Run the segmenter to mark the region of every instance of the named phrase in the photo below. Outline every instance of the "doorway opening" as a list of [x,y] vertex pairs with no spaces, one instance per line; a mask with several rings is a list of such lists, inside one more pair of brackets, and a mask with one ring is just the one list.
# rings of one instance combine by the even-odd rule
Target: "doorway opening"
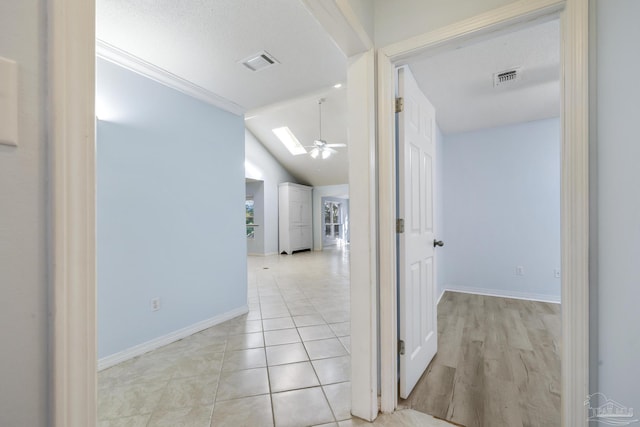
[[[381,174],[395,176],[394,136],[393,95],[393,73],[396,66],[404,65],[412,58],[428,56],[451,47],[465,46],[472,39],[483,38],[554,19],[560,15],[563,36],[561,88],[563,104],[561,115],[562,133],[561,195],[561,253],[562,261],[561,286],[563,298],[562,321],[563,351],[561,357],[561,386],[562,392],[561,415],[563,424],[580,423],[584,412],[582,395],[587,395],[588,361],[585,351],[588,340],[587,301],[588,290],[586,245],[588,232],[588,225],[583,215],[587,212],[588,187],[581,177],[589,167],[586,161],[588,128],[585,114],[587,86],[585,58],[574,55],[575,51],[586,52],[581,48],[586,46],[586,9],[569,2],[565,11],[565,4],[561,2],[551,7],[527,7],[523,5],[509,9],[503,8],[504,15],[488,13],[458,24],[382,49],[379,53],[377,62],[379,107],[378,136],[379,165]],[[395,260],[395,212],[382,205],[380,209],[380,254],[381,354],[381,408],[383,412],[392,411],[397,407],[397,359],[396,352],[397,334],[395,266],[391,261]],[[380,199],[395,200],[395,186],[380,185]]]
[[322,217],[321,221],[322,231],[322,246],[323,250],[329,247],[343,246],[349,243],[349,204],[348,199],[335,197],[322,197],[321,201],[322,205]]
[[[483,40],[456,50],[442,52],[428,58],[411,60],[399,71],[397,86],[404,105],[398,116],[398,171],[399,217],[409,225],[399,236],[399,338],[407,349],[399,354],[401,404],[467,426],[489,423],[496,426],[533,422],[560,423],[560,244],[560,47],[559,22],[554,20]],[[410,263],[417,252],[411,245],[406,253],[404,242],[417,237],[421,226],[434,243],[433,256],[422,262]],[[433,331],[417,317],[415,300],[425,293],[423,312],[438,313],[438,327]],[[512,64],[518,64],[514,80],[503,82],[493,80]],[[438,345],[421,364],[418,352],[432,347],[428,334],[437,332]],[[422,118],[425,105],[433,103],[436,119]],[[425,155],[417,153],[422,135],[427,135]],[[474,392],[493,396],[491,400],[473,398]],[[508,417],[502,417],[497,408],[509,407]],[[418,181],[426,192],[412,190]],[[424,163],[426,170],[412,171]],[[521,370],[532,374],[524,380]],[[413,337],[420,336],[424,342],[416,343]],[[413,217],[424,210],[417,222]],[[532,410],[531,401],[539,402]],[[425,162],[411,160],[417,156]]]

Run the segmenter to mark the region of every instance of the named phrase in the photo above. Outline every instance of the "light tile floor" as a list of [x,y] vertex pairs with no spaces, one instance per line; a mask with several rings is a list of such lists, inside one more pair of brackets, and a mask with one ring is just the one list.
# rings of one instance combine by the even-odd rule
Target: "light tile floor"
[[329,251],[300,253],[290,256],[248,257],[248,295],[249,313],[98,373],[98,406],[99,426],[191,426],[198,427],[221,426],[269,426],[354,425],[350,418],[350,353],[349,279],[348,248],[337,248]]

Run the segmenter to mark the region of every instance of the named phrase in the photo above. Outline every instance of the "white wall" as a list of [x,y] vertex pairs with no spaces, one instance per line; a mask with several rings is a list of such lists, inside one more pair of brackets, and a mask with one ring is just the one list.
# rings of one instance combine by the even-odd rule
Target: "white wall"
[[264,235],[264,247],[262,255],[274,254],[278,254],[278,184],[285,182],[290,182],[299,183],[287,170],[282,167],[268,151],[250,131],[245,129],[245,174],[246,178],[260,180],[264,182],[264,224],[261,224]]
[[46,130],[45,110],[47,101],[46,92],[46,30],[43,24],[46,19],[46,2],[32,0],[0,2],[0,56],[18,61],[18,105],[19,147],[0,146],[0,288],[2,292],[0,299],[0,340],[2,347],[0,354],[0,426],[46,426],[48,421],[47,413],[49,353],[47,340],[49,318],[46,249],[47,208],[46,201],[47,183]]
[[374,0],[375,10],[375,42],[376,46],[382,47],[395,42],[430,31],[505,5],[513,2],[516,0],[449,0],[445,1],[437,0]]
[[[99,120],[97,128],[97,249],[98,305],[98,356],[104,358],[201,322],[241,310],[247,303],[246,237],[245,232],[244,124],[243,118],[204,103],[109,62],[99,59],[97,63],[96,99],[119,113],[116,121]],[[151,301],[155,296],[161,299],[161,310],[151,311]]]
[[[441,252],[446,256],[443,281],[448,288],[558,301],[560,297],[560,279],[554,277],[554,271],[560,267],[560,119],[549,119],[465,133],[446,135],[444,145],[444,226],[446,230],[445,246]],[[524,276],[516,276],[516,266],[524,267]]]
[[597,323],[592,326],[592,339],[597,341],[597,359],[593,361],[598,370],[596,390],[628,407],[635,408],[636,418],[640,404],[638,356],[640,352],[640,311],[637,306],[640,299],[640,200],[639,194],[640,170],[638,164],[640,153],[638,122],[640,115],[640,87],[635,80],[640,73],[640,56],[638,52],[640,4],[637,0],[597,0],[596,5],[596,20],[595,35],[597,54],[597,126],[597,174],[593,171],[592,180],[598,195],[597,208],[590,213],[596,216],[598,253],[596,293],[592,293],[591,298],[597,305],[597,317],[594,309],[590,314]]
[[322,250],[323,235],[322,230],[323,227],[322,222],[322,197],[333,197],[345,199],[349,197],[349,184],[340,184],[342,185],[318,186],[313,188],[312,194],[313,216],[313,238],[314,250],[318,251]]

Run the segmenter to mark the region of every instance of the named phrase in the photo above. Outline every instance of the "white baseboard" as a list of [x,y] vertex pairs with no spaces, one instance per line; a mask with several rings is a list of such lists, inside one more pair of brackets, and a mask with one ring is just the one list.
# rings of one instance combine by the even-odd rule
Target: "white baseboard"
[[256,256],[263,257],[276,255],[279,253],[275,252],[269,252],[267,253],[249,253],[246,255],[251,256]]
[[148,352],[182,339],[216,325],[246,313],[249,311],[248,305],[245,305],[238,308],[188,326],[168,334],[134,346],[119,352],[102,358],[98,360],[98,371],[105,369]]
[[561,301],[559,295],[558,297],[551,295],[539,294],[514,291],[501,290],[481,288],[450,285],[446,285],[443,291],[448,291],[473,294],[491,296],[509,298],[526,300],[560,304]]
[[443,288],[438,298],[437,299],[436,305],[438,305],[439,304],[447,289],[445,288],[444,290]]

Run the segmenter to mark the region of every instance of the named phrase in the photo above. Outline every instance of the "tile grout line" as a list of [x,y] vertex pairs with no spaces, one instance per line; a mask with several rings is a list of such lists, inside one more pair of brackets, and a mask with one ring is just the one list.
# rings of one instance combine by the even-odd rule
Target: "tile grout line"
[[265,363],[266,367],[268,384],[269,390],[269,398],[271,409],[273,426],[276,426],[275,414],[275,410],[273,402],[273,395],[271,385],[271,376],[269,368],[269,363],[267,358],[266,349],[267,345],[266,340],[264,328],[264,319],[262,313],[262,302],[260,296],[259,285],[257,282],[256,284],[258,296],[258,303],[260,307],[260,319],[262,327],[263,344],[264,344],[263,348],[265,359]]

